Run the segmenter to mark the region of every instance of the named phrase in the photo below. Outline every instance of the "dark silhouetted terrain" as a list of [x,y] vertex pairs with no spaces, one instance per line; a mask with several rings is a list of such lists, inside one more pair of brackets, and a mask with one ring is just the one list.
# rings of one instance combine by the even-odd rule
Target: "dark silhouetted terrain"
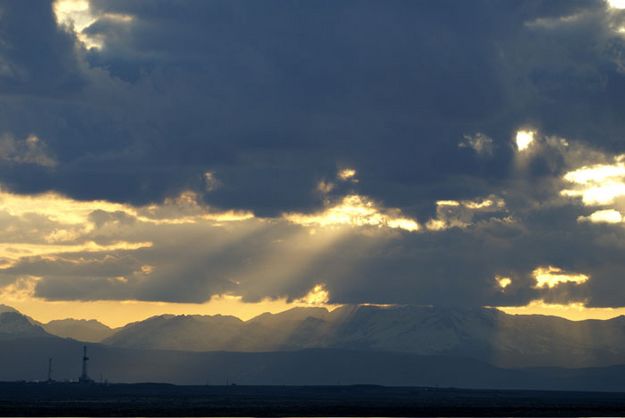
[[625,411],[625,395],[613,393],[560,392],[481,390],[468,390],[408,387],[398,388],[374,386],[324,386],[308,387],[288,386],[180,386],[149,384],[127,385],[103,385],[0,383],[0,415],[80,416],[459,416],[622,416]]
[[[540,369],[503,369],[472,359],[444,356],[424,356],[408,353],[315,349],[296,351],[255,353],[219,352],[200,353],[175,351],[125,349],[98,344],[88,344],[89,349],[91,377],[97,380],[105,379],[111,382],[131,383],[136,382],[162,382],[197,385],[202,384],[219,385],[230,383],[245,385],[317,385],[372,384],[400,386],[424,386],[478,388],[545,389],[608,391],[625,391],[625,366],[578,369],[544,368]],[[82,349],[83,343],[68,339],[46,337],[42,338],[19,338],[3,341],[0,345],[0,381],[33,380],[45,380],[47,373],[47,358],[54,358],[54,378],[58,380],[75,380],[80,373]]]
[[[510,363],[515,357],[524,361],[519,364],[540,360],[548,365],[552,359],[562,356],[555,364],[571,362],[585,354],[591,359],[600,359],[601,352],[591,347],[607,343],[611,329],[613,342],[621,338],[620,318],[610,321],[586,321],[579,323],[547,317],[514,317],[490,310],[477,310],[462,317],[453,310],[410,308],[385,309],[373,308],[342,309],[331,313],[317,309],[299,309],[275,315],[267,314],[246,322],[230,317],[205,317],[171,316],[157,317],[126,327],[107,340],[108,344],[88,343],[90,360],[89,368],[92,379],[123,383],[162,382],[191,385],[235,383],[245,385],[330,385],[363,384],[476,388],[588,390],[595,391],[625,391],[625,366],[559,368],[555,367],[503,367],[495,363],[503,358]],[[59,381],[75,380],[80,373],[83,342],[51,335],[39,325],[21,314],[12,311],[0,313],[0,381],[33,381],[46,379],[48,358],[53,358],[53,377]],[[214,335],[212,351],[184,351],[185,346],[197,341],[209,342]],[[176,341],[175,350],[155,349],[148,342]],[[581,330],[589,331],[591,338],[576,346]],[[515,336],[507,327],[518,330],[525,325],[531,332]],[[621,347],[614,344],[611,359],[619,359]],[[494,322],[502,327],[500,339],[492,333]],[[492,347],[509,347],[505,358]],[[579,332],[566,337],[565,330]],[[233,350],[218,350],[219,347],[233,347]],[[529,347],[535,348],[537,352],[525,351]]]

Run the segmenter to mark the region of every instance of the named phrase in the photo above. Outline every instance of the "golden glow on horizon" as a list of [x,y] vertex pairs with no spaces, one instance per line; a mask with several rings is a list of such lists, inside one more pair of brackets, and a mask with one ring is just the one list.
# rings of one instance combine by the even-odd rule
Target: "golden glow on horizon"
[[562,317],[571,320],[576,321],[592,319],[603,320],[611,319],[625,314],[625,307],[613,308],[586,307],[583,303],[553,304],[547,303],[542,300],[535,300],[525,306],[509,307],[498,307],[496,308],[508,314],[517,315],[545,315]]
[[563,283],[568,283],[581,284],[586,282],[589,280],[589,276],[582,274],[567,273],[558,267],[550,266],[541,266],[532,271],[532,275],[536,281],[535,288],[553,288]]
[[[214,297],[209,301],[202,304],[137,301],[48,301],[37,298],[26,298],[30,289],[24,287],[15,290],[22,293],[22,300],[0,298],[0,302],[10,306],[40,322],[46,323],[52,320],[69,318],[82,319],[95,319],[111,327],[118,327],[154,316],[167,314],[178,315],[230,315],[246,320],[267,312],[278,313],[296,307],[320,306],[332,310],[340,305],[313,305],[296,301],[289,303],[284,299],[266,300],[255,303],[243,303],[240,297],[226,295]],[[606,320],[625,314],[625,307],[609,308],[586,307],[583,303],[557,304],[546,303],[542,300],[536,300],[524,306],[500,306],[496,308],[508,314],[517,315],[546,315],[560,317],[575,321],[591,319]],[[365,306],[393,307],[395,305],[363,304]]]
[[360,195],[353,194],[344,197],[340,203],[315,214],[289,213],[283,214],[284,218],[290,222],[306,226],[334,227],[337,226],[360,226],[385,227],[393,229],[402,229],[411,232],[415,232],[419,230],[420,226],[416,220],[402,216],[398,209],[386,210],[380,208],[372,201]]
[[[82,319],[95,319],[111,327],[119,327],[131,322],[141,321],[153,316],[168,314],[177,315],[233,315],[245,321],[266,312],[277,313],[296,307],[303,307],[312,306],[308,303],[298,301],[288,302],[285,298],[277,299],[267,299],[260,302],[252,303],[243,302],[240,297],[227,295],[217,296],[205,303],[181,303],[138,301],[118,301],[108,300],[86,301],[49,301],[38,298],[23,297],[29,294],[29,289],[13,289],[22,293],[22,299],[11,299],[0,296],[0,302],[10,306],[40,322],[46,323],[52,320],[69,318]],[[318,304],[313,306],[326,307],[330,310],[334,309],[337,305],[328,305]]]
[[246,320],[266,312],[277,313],[296,307],[323,307],[332,310],[340,306],[329,304],[330,294],[324,284],[316,284],[309,293],[302,298],[289,302],[286,298],[268,299],[252,303],[244,302],[240,296],[230,295],[218,295],[213,297],[205,303],[182,303],[118,300],[74,301],[50,301],[34,296],[36,284],[41,278],[30,276],[21,278],[11,284],[0,289],[0,303],[8,305],[38,321],[45,323],[55,319],[73,318],[78,319],[95,319],[111,327],[119,327],[131,322],[141,321],[151,316],[169,314],[178,315],[230,315]]
[[527,150],[531,145],[534,142],[536,133],[535,131],[527,130],[519,130],[516,134],[515,141],[518,151],[521,152]]
[[[267,299],[254,303],[243,302],[241,297],[232,295],[221,295],[215,296],[205,303],[172,303],[166,302],[102,300],[94,301],[48,301],[33,296],[36,283],[39,279],[35,277],[26,277],[0,290],[0,301],[37,320],[45,323],[55,319],[73,318],[78,319],[96,319],[110,327],[119,327],[131,322],[140,321],[152,316],[168,314],[177,315],[230,315],[247,320],[266,312],[277,313],[296,307],[306,307],[317,306],[332,310],[341,305],[328,305],[329,293],[323,284],[316,285],[305,297],[289,302],[285,298],[275,299]],[[605,320],[625,314],[625,308],[590,308],[581,303],[559,304],[550,304],[537,299],[525,306],[495,307],[506,313],[516,315],[552,315],[574,320],[597,319]],[[498,276],[499,285],[504,289],[512,282],[509,278]],[[395,305],[363,304],[373,306],[390,307]]]

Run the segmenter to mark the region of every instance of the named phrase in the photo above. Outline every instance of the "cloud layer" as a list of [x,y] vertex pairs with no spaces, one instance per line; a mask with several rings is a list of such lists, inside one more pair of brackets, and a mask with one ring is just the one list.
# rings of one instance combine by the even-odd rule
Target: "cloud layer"
[[[237,295],[248,301],[285,297],[295,301],[323,283],[332,303],[405,303],[489,306],[526,304],[534,300],[602,306],[623,306],[623,201],[623,163],[625,124],[625,12],[601,0],[449,1],[319,1],[261,2],[230,0],[205,2],[60,0],[31,3],[0,0],[0,227],[2,231],[0,285],[30,284],[31,295],[52,300],[135,300],[203,302],[216,295]],[[536,270],[548,275],[543,282],[555,285],[537,286]],[[558,278],[588,277],[577,281]]]

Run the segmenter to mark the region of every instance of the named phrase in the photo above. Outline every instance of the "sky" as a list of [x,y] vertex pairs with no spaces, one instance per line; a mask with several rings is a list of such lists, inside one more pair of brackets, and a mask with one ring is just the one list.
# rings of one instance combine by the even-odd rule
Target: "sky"
[[114,327],[160,313],[225,314],[248,318],[266,311],[277,312],[293,306],[333,306],[355,304],[499,307],[509,313],[546,313],[575,319],[615,317],[625,312],[625,3],[621,0],[473,0],[467,1],[253,0],[66,0],[27,2],[0,0],[0,301],[44,321],[66,317],[95,318]]

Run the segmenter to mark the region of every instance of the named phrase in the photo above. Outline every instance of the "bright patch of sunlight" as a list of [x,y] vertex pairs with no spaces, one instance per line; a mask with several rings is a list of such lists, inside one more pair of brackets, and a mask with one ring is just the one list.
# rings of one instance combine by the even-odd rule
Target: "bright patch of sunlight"
[[625,169],[624,156],[617,156],[613,164],[598,164],[582,167],[567,173],[562,177],[565,181],[572,184],[572,188],[562,190],[561,195],[569,197],[581,197],[583,203],[588,206],[599,205],[606,205],[614,203],[615,199],[625,196]]
[[612,209],[594,211],[591,215],[585,217],[583,216],[578,217],[578,222],[604,223],[608,223],[612,224],[621,223],[623,220],[621,213],[616,210]]
[[317,284],[302,298],[296,300],[295,303],[301,303],[307,305],[313,306],[320,305],[325,305],[329,302],[330,298],[329,292],[324,284]]
[[337,176],[340,180],[347,181],[349,180],[354,181],[357,179],[355,178],[357,174],[356,170],[352,168],[345,168],[340,170],[339,171],[337,175]]
[[568,273],[557,267],[551,266],[541,266],[532,271],[532,275],[536,281],[535,288],[553,288],[563,283],[568,283],[581,284],[586,282],[589,280],[589,276],[578,273]]
[[607,1],[609,7],[615,9],[625,9],[625,0],[606,0],[606,3]]
[[512,284],[512,282],[511,278],[502,276],[496,276],[496,278],[495,279],[498,285],[502,290],[505,289]]
[[107,13],[99,15],[94,15],[91,5],[90,0],[56,0],[53,5],[53,9],[58,26],[63,26],[70,30],[74,31],[79,41],[83,43],[86,48],[102,49],[104,45],[104,39],[100,36],[87,33],[85,30],[99,19],[104,19],[115,22],[128,24],[133,21],[133,16],[113,13]]
[[476,215],[482,213],[494,213],[504,211],[506,207],[505,201],[495,196],[490,196],[484,199],[466,200],[459,201],[455,200],[440,200],[436,202],[436,218],[430,219],[426,224],[426,228],[431,231],[440,231],[452,228],[465,228],[471,225]]
[[587,307],[584,303],[554,304],[547,303],[542,300],[535,300],[524,306],[500,307],[496,308],[508,314],[519,315],[545,315],[562,317],[571,320],[576,321],[592,319],[603,320],[614,318],[618,316],[625,315],[625,308],[609,308]]
[[315,287],[304,299],[288,302],[286,298],[268,299],[252,303],[244,302],[240,296],[230,295],[217,295],[204,303],[181,303],[123,300],[67,301],[49,301],[35,296],[35,288],[40,278],[34,277],[24,277],[13,283],[0,289],[0,301],[41,322],[48,322],[52,320],[69,318],[84,319],[95,319],[111,327],[119,327],[131,322],[141,321],[152,316],[165,314],[182,315],[233,315],[243,320],[247,320],[267,312],[277,313],[296,307],[320,306],[332,310],[340,305],[325,305],[325,298],[329,297],[324,287],[319,288]]
[[517,148],[519,152],[527,150],[535,140],[535,136],[536,132],[527,130],[519,130],[516,134],[515,140]]
[[416,220],[401,215],[399,209],[393,209],[389,210],[378,207],[374,202],[363,196],[352,194],[343,198],[341,202],[334,206],[328,208],[321,212],[312,214],[292,213],[287,213],[282,216],[290,222],[306,226],[318,226],[322,227],[345,226],[359,226],[385,227],[395,229],[401,229],[412,232],[418,231],[421,227]]

